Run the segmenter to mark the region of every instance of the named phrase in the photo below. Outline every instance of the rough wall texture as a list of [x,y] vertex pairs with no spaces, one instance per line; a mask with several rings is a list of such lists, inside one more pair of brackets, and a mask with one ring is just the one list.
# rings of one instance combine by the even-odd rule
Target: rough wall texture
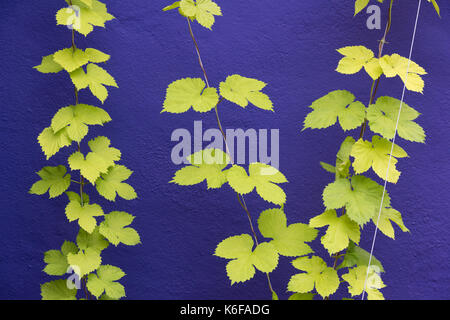
[[[170,3],[164,1],[109,1],[109,9],[118,19],[108,24],[106,30],[99,29],[87,38],[76,36],[80,47],[94,47],[113,55],[106,68],[117,78],[120,89],[112,89],[105,106],[114,121],[104,127],[94,129],[90,133],[107,135],[123,154],[123,163],[135,171],[131,181],[139,195],[139,200],[130,202],[119,200],[114,204],[99,201],[106,211],[118,208],[136,215],[135,225],[142,235],[143,245],[105,250],[104,262],[123,267],[127,275],[123,280],[129,299],[192,299],[269,298],[264,275],[259,274],[250,282],[230,287],[224,270],[225,261],[212,255],[215,245],[227,236],[248,232],[248,222],[230,190],[206,191],[204,185],[184,189],[168,183],[177,167],[170,162],[171,133],[174,128],[193,128],[193,120],[202,120],[205,128],[215,128],[214,114],[189,113],[179,116],[160,113],[166,86],[177,78],[201,76],[185,21],[175,13],[162,13],[161,8]],[[281,169],[291,182],[285,187],[288,197],[286,209],[290,222],[305,222],[322,211],[321,192],[331,177],[318,166],[319,161],[332,162],[343,135],[338,128],[300,133],[301,124],[311,102],[331,90],[348,89],[363,101],[368,99],[370,80],[364,73],[349,78],[333,72],[340,55],[334,49],[348,45],[364,45],[376,50],[382,31],[365,29],[365,14],[352,18],[353,1],[300,1],[299,0],[219,1],[224,13],[211,32],[193,24],[213,86],[233,72],[269,82],[267,89],[276,106],[275,114],[249,107],[247,111],[227,102],[220,106],[224,126],[232,128],[280,128]],[[46,250],[59,247],[64,239],[75,239],[77,226],[68,223],[64,215],[65,197],[53,200],[27,194],[28,189],[36,179],[34,173],[43,166],[63,162],[62,155],[47,163],[35,139],[59,107],[73,103],[73,89],[67,75],[43,75],[31,69],[43,56],[70,45],[70,32],[65,28],[55,26],[54,15],[65,1],[44,1],[31,5],[30,1],[11,1],[0,11],[0,46],[2,51],[0,85],[2,106],[0,147],[3,163],[1,167],[0,299],[39,299],[39,284],[50,279],[43,272],[43,254]],[[402,212],[411,233],[398,233],[396,242],[379,234],[375,253],[387,270],[384,280],[389,286],[383,291],[387,299],[450,299],[449,248],[448,182],[450,175],[448,138],[449,54],[450,2],[441,1],[443,19],[439,19],[428,2],[423,4],[413,58],[427,69],[425,95],[407,93],[406,102],[423,113],[418,121],[428,132],[426,145],[400,141],[411,157],[400,162],[399,168],[403,173],[398,184],[389,188],[395,208]],[[417,1],[399,1],[394,10],[394,21],[386,52],[408,56]],[[273,276],[273,283],[282,298],[286,298],[285,289],[288,279],[295,271],[285,258]],[[397,79],[381,82],[380,94],[400,97],[403,83]],[[254,216],[269,206],[254,195],[248,197],[248,204]],[[368,249],[373,228],[366,227],[361,245]],[[86,91],[80,97],[82,102],[98,104]],[[323,253],[320,243],[316,241],[314,248]]]

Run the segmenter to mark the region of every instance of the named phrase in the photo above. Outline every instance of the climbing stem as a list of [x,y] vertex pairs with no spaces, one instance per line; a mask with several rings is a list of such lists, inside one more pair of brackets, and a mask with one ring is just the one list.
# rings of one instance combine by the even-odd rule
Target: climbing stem
[[[394,0],[391,0],[390,3],[388,13],[388,19],[383,37],[380,41],[379,46],[378,55],[378,59],[380,59],[382,55],[384,47],[384,46],[387,42],[387,36],[391,28],[392,22],[392,12],[393,4]],[[381,75],[378,79],[373,81],[372,84],[370,94],[369,105],[373,104],[379,87],[380,79],[381,81]],[[364,134],[367,127],[368,121],[369,120],[365,119],[363,125],[362,125],[359,137],[360,139],[364,137]]]
[[[189,18],[186,18],[190,35],[196,50],[197,55],[199,64],[202,70],[206,84],[209,89],[210,86],[208,77],[201,57],[200,50],[192,29],[191,23]],[[251,215],[249,210],[246,204],[244,196],[238,193],[236,193],[238,201],[241,206],[246,213],[249,223],[250,227],[256,246],[259,244],[257,235],[253,224]],[[219,101],[214,107],[215,111],[216,118],[217,124],[222,135],[225,144],[226,152],[229,155],[231,163],[233,164],[233,160],[227,143],[226,136],[220,118],[218,110],[218,105],[224,100],[223,96]],[[269,273],[266,273],[269,288],[272,294],[274,292],[271,282]]]

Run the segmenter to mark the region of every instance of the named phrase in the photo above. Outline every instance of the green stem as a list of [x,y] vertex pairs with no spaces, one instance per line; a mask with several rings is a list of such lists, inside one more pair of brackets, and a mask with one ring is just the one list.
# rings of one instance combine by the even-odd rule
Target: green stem
[[[387,36],[391,28],[392,22],[392,12],[393,4],[394,0],[391,0],[390,3],[388,14],[388,20],[383,38],[380,41],[379,47],[378,58],[379,60],[381,57],[383,52],[384,46],[387,42],[386,43]],[[370,94],[369,105],[373,104],[376,95],[379,87],[380,79],[381,81],[381,75],[378,79],[373,81],[371,88]],[[368,124],[368,120],[366,118],[361,128],[359,139],[364,138],[364,134]]]
[[[189,18],[187,18],[187,21],[190,35],[194,44],[196,51],[200,67],[202,70],[206,84],[208,88],[210,87],[208,78],[201,56],[198,44],[194,35]],[[252,220],[251,215],[247,206],[245,200],[244,196],[238,193],[236,193],[239,203],[244,210],[246,212],[250,227],[256,246],[259,244],[258,239]],[[218,105],[224,100],[223,96],[219,101],[214,107],[215,111],[217,124],[222,135],[225,144],[226,152],[230,157],[231,162],[233,165],[233,160],[232,160],[230,151],[227,143],[226,136],[221,123],[219,114],[218,109]],[[271,282],[269,273],[266,273],[269,289],[273,295],[274,291]]]

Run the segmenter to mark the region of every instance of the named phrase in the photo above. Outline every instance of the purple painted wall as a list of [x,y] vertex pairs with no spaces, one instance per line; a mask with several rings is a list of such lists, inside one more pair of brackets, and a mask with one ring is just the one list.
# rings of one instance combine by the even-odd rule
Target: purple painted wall
[[[168,183],[177,168],[170,162],[171,132],[177,128],[193,129],[193,120],[202,120],[205,128],[215,128],[214,114],[189,113],[181,115],[160,114],[166,87],[172,81],[180,78],[201,76],[185,21],[175,13],[163,13],[160,9],[170,2],[129,0],[125,1],[109,1],[109,9],[118,19],[108,24],[106,30],[98,29],[87,38],[76,36],[79,47],[94,47],[113,55],[106,68],[116,79],[121,89],[112,89],[105,105],[113,120],[109,125],[91,130],[92,134],[106,135],[123,154],[123,163],[135,171],[131,181],[140,196],[138,201],[119,200],[114,204],[95,200],[107,210],[120,209],[136,215],[135,225],[142,236],[143,246],[110,248],[104,252],[104,262],[122,267],[127,274],[123,281],[129,299],[192,299],[269,298],[264,275],[260,273],[251,281],[231,287],[225,273],[225,260],[212,256],[216,244],[228,236],[249,232],[248,222],[229,188],[206,192],[205,184],[185,189]],[[289,222],[305,222],[322,211],[321,191],[332,178],[319,167],[319,161],[332,162],[343,134],[338,128],[300,132],[302,122],[312,101],[332,90],[345,89],[352,91],[361,101],[367,101],[371,82],[366,75],[344,76],[334,72],[339,56],[335,49],[348,45],[364,45],[375,50],[382,32],[365,29],[365,14],[352,18],[353,1],[266,1],[218,1],[225,15],[217,20],[212,32],[193,24],[212,84],[216,85],[228,75],[236,73],[268,82],[267,92],[275,103],[276,113],[249,108],[245,110],[227,102],[220,106],[224,126],[231,128],[280,128],[281,170],[291,182],[284,186],[288,196],[286,208]],[[43,56],[70,45],[70,31],[55,24],[54,15],[65,1],[41,1],[35,6],[24,0],[9,2],[0,12],[0,47],[2,51],[0,85],[2,106],[0,147],[3,163],[1,167],[0,299],[39,299],[39,284],[51,279],[42,272],[44,251],[60,247],[64,239],[75,239],[78,226],[68,223],[64,214],[65,196],[54,200],[26,194],[36,177],[33,173],[44,166],[63,163],[68,154],[68,149],[47,163],[35,139],[59,108],[73,103],[73,88],[66,74],[43,75],[32,69]],[[423,2],[413,59],[428,70],[424,95],[407,92],[406,102],[424,114],[418,119],[428,134],[426,145],[399,141],[411,157],[399,162],[399,168],[403,173],[398,185],[388,185],[394,207],[402,212],[411,234],[397,233],[397,240],[393,241],[380,234],[374,252],[388,271],[383,278],[389,286],[383,291],[387,299],[450,299],[449,249],[450,227],[448,187],[450,172],[448,139],[450,110],[448,104],[449,89],[450,3],[440,0],[443,19],[439,19],[430,4]],[[408,55],[417,1],[396,1],[393,26],[385,52]],[[285,258],[272,276],[274,286],[282,298],[287,298],[285,290],[288,279],[295,271]],[[397,78],[381,81],[380,94],[401,97],[402,83]],[[247,198],[249,207],[254,216],[270,206],[253,194]],[[373,228],[366,227],[361,245],[369,249]],[[98,104],[85,90],[80,97],[82,102]],[[317,240],[314,248],[323,253],[321,245]]]

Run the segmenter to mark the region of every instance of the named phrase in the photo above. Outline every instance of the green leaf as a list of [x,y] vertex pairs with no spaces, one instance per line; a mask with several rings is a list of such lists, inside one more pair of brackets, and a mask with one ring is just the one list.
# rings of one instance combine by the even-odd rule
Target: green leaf
[[424,86],[424,82],[420,75],[426,75],[427,73],[423,68],[414,62],[397,54],[390,55],[392,56],[387,55],[383,56],[379,61],[381,67],[385,76],[389,78],[399,76],[405,84],[407,89],[412,91],[417,92],[423,93]]
[[349,219],[347,215],[343,215],[338,217],[335,210],[328,210],[321,214],[311,219],[309,223],[309,227],[318,228],[328,226],[325,235],[321,238],[321,242],[328,251],[330,255],[341,251],[348,247],[350,239],[359,244],[360,236],[360,229],[357,223]]
[[339,62],[338,66],[336,71],[343,74],[353,74],[357,73],[370,62],[371,64],[374,57],[373,51],[363,46],[347,46],[337,50],[340,54],[344,56]]
[[[66,191],[68,192],[65,192],[68,197],[69,202],[72,201],[80,202],[81,204],[81,199],[79,194],[71,191]],[[83,203],[89,203],[89,196],[85,193],[83,193]]]
[[62,280],[57,280],[51,281],[41,285],[41,294],[42,300],[76,300],[77,289],[69,289],[67,286],[66,280],[60,279]]
[[286,193],[276,184],[288,182],[284,175],[277,169],[269,165],[261,163],[253,163],[249,165],[249,175],[247,175],[245,169],[237,165],[235,165],[227,171],[227,179],[230,186],[239,194],[246,194],[252,192],[255,187],[257,192],[264,200],[280,205],[286,202]]
[[367,297],[368,300],[384,300],[382,293],[378,290],[385,287],[385,286],[380,276],[371,268],[369,272],[368,277],[367,274],[367,266],[359,266],[350,270],[348,273],[343,275],[342,277],[349,285],[348,289],[349,293],[353,296],[357,296],[362,294],[364,290],[364,285],[366,277],[367,277],[367,281],[366,287]]
[[249,102],[260,109],[273,111],[273,105],[269,97],[260,91],[268,84],[255,79],[243,77],[236,74],[227,77],[226,81],[220,83],[220,94],[226,99],[244,108],[248,105]]
[[312,293],[294,293],[287,299],[290,300],[313,300],[314,296],[314,294]]
[[126,226],[130,225],[133,221],[135,217],[125,212],[115,211],[105,215],[105,220],[101,222],[99,228],[100,234],[104,236],[111,243],[116,246],[121,243],[126,245],[133,246],[141,243],[140,238],[137,232],[132,228]]
[[354,129],[360,126],[363,122],[365,118],[365,107],[361,102],[355,101],[355,98],[353,94],[344,90],[337,90],[329,93],[323,97],[313,102],[313,104],[309,107],[313,109],[306,117],[304,121],[304,126],[303,131],[307,128],[316,129],[320,129],[329,127],[335,124],[338,118],[341,126],[344,131]]
[[206,84],[201,78],[185,78],[173,82],[168,86],[162,112],[177,113],[183,113],[187,111],[192,107],[196,112],[207,112],[214,108],[219,103],[219,97],[215,88],[205,88]]
[[92,248],[88,248],[85,250],[80,250],[77,254],[71,253],[68,254],[67,259],[69,264],[75,272],[81,277],[90,273],[96,270],[101,265],[101,261],[100,252]]
[[432,3],[434,8],[437,13],[438,13],[439,17],[441,17],[440,12],[440,8],[436,1],[437,0],[429,0],[427,1]]
[[85,65],[89,62],[89,57],[83,50],[70,48],[67,48],[56,52],[53,56],[54,61],[65,69],[69,73]]
[[383,208],[380,217],[378,221],[378,216],[372,218],[373,224],[377,224],[377,220],[378,222],[378,228],[382,233],[391,238],[395,240],[395,232],[393,227],[391,221],[395,222],[400,228],[404,232],[409,232],[409,229],[405,226],[400,212],[392,208]]
[[38,137],[38,142],[42,150],[46,156],[47,160],[55,154],[62,148],[68,146],[72,145],[72,140],[70,139],[66,130],[61,130],[55,133],[51,127],[48,127],[43,130]]
[[71,174],[66,174],[67,170],[64,166],[61,165],[56,167],[45,167],[36,173],[41,179],[32,185],[29,193],[38,195],[42,195],[49,191],[49,197],[52,198],[58,197],[68,189],[71,183]]
[[90,62],[97,63],[102,63],[107,61],[110,59],[110,55],[104,53],[99,50],[92,48],[87,48],[85,51],[86,55],[87,55]]
[[79,142],[88,134],[88,125],[102,125],[112,120],[107,112],[100,108],[84,104],[77,104],[79,105],[61,108],[53,117],[51,126],[54,132],[57,132],[65,128],[69,138],[74,141]]
[[110,166],[114,166],[115,162],[120,160],[121,153],[118,149],[110,147],[110,140],[102,135],[92,140],[90,140],[88,144],[91,150],[85,157],[81,152],[76,152],[69,157],[68,161],[69,165],[72,170],[80,170],[81,174],[93,184],[94,184],[99,177],[101,173],[107,173]]
[[[107,12],[106,5],[96,0],[72,0],[70,7],[64,8],[58,11],[56,15],[57,25],[63,25],[70,26],[78,32],[86,36],[93,31],[93,26],[104,27],[106,22],[115,18]],[[79,11],[76,9],[79,8]]]
[[[367,113],[367,118],[369,122],[370,129],[374,132],[380,134],[387,139],[393,139],[394,137],[401,101],[391,97],[380,97],[375,104],[369,106]],[[399,119],[398,120],[398,135],[405,140],[424,143],[425,139],[425,133],[422,127],[413,121],[421,114],[405,103],[403,103]]]
[[100,234],[99,229],[97,226],[91,234],[87,232],[82,229],[80,229],[76,239],[78,247],[82,250],[87,250],[85,249],[91,248],[99,252],[100,253],[109,246],[109,242],[105,240],[105,238]]
[[97,222],[95,217],[104,215],[102,208],[97,204],[84,204],[83,206],[77,201],[70,201],[65,210],[66,215],[69,221],[72,222],[78,220],[78,225],[89,233],[93,232],[97,224]]
[[220,188],[223,184],[227,182],[226,172],[222,170],[227,167],[230,162],[229,156],[220,149],[206,149],[190,155],[187,159],[192,165],[183,168],[177,171],[170,182],[173,183],[184,186],[189,186],[201,183],[206,179],[208,189],[215,189]]
[[350,154],[355,141],[353,137],[349,136],[350,137],[346,137],[341,145],[336,157],[336,167],[335,165],[336,171],[335,178],[338,179],[343,178],[347,178],[349,175],[349,170],[351,163],[350,158]]
[[180,0],[180,8],[183,15],[188,17],[192,19],[196,19],[199,24],[206,28],[211,29],[211,28],[215,21],[214,15],[222,16],[221,8],[214,2],[210,0]]
[[333,166],[329,164],[324,162],[320,162],[321,167],[326,171],[330,173],[331,173],[335,174],[336,172],[336,168]]
[[89,274],[87,281],[87,288],[92,294],[98,298],[104,293],[109,297],[113,299],[119,299],[125,296],[125,288],[121,284],[116,281],[121,279],[126,274],[119,268],[114,266],[108,265],[103,265],[98,268],[96,274]]
[[96,188],[100,195],[107,199],[111,201],[115,201],[117,195],[124,199],[129,200],[136,199],[137,195],[133,187],[128,184],[123,182],[129,178],[133,172],[124,166],[122,165],[114,165],[108,169],[108,172],[101,174],[101,177],[96,180]]
[[232,285],[235,283],[244,282],[253,278],[255,271],[255,267],[259,270],[265,273],[269,273],[273,271],[278,264],[278,253],[271,243],[260,243],[253,252],[254,241],[249,234],[242,234],[242,235],[234,236],[228,238],[219,243],[214,254],[219,257],[227,259],[232,259],[227,265],[226,270]]
[[354,14],[355,16],[360,12],[368,5],[369,1],[370,0],[356,0],[355,3],[355,12]]
[[[383,191],[383,187],[372,180],[363,176],[356,175],[351,178],[351,182],[346,179],[340,179],[330,184],[324,189],[323,196],[324,204],[327,209],[338,209],[344,207],[346,208],[346,213],[350,219],[356,222],[360,225],[363,225],[371,219],[377,214],[380,207]],[[390,203],[390,198],[386,191],[384,198],[383,204],[386,208]]]
[[[363,173],[372,168],[377,175],[382,179],[386,179],[392,183],[397,183],[401,172],[397,170],[396,165],[398,161],[396,158],[401,158],[409,156],[400,146],[394,144],[394,148],[392,150],[392,142],[375,135],[372,138],[372,142],[366,141],[360,139],[354,144],[350,155],[355,158],[353,165],[356,174]],[[392,156],[390,160],[391,149],[392,151]],[[387,171],[389,166],[389,174]]]
[[44,253],[44,262],[47,264],[43,271],[49,275],[60,276],[64,275],[68,271],[69,265],[67,260],[67,256],[70,252],[74,254],[78,252],[78,248],[73,242],[65,241],[61,247],[61,250],[50,250]]
[[[337,269],[348,268],[355,266],[355,265],[360,266],[367,266],[369,262],[370,254],[365,250],[358,246],[350,240],[350,243],[345,254],[344,259]],[[381,273],[385,271],[380,261],[376,257],[372,255],[371,261],[371,265],[377,267]]]
[[300,256],[308,254],[312,252],[312,249],[304,242],[311,242],[317,237],[317,230],[311,228],[304,224],[298,223],[287,226],[287,219],[282,209],[269,209],[262,212],[258,220],[258,224],[261,234],[266,238],[270,238],[274,239],[270,243],[273,245],[280,255],[289,256]]
[[37,70],[42,73],[57,73],[64,69],[59,64],[55,62],[53,58],[53,54],[43,57],[42,61],[40,65],[33,67]]
[[272,300],[279,300],[279,298],[275,291],[272,291]]
[[165,11],[167,11],[181,7],[180,6],[180,1],[177,1],[172,4],[163,8],[162,10]]
[[95,64],[89,63],[86,68],[86,74],[83,68],[79,68],[72,72],[70,74],[72,81],[78,90],[82,90],[88,87],[93,95],[99,99],[103,103],[107,99],[108,95],[108,91],[105,86],[110,86],[118,88],[118,86],[115,80],[107,71],[100,67]]
[[312,256],[311,258],[305,257],[301,257],[294,260],[292,264],[295,268],[306,272],[304,273],[300,273],[292,276],[288,284],[288,291],[300,293],[306,293],[311,291],[315,288],[318,293],[323,297],[327,297],[336,292],[339,286],[339,278],[337,272],[332,268],[327,266],[325,262],[320,257]]

